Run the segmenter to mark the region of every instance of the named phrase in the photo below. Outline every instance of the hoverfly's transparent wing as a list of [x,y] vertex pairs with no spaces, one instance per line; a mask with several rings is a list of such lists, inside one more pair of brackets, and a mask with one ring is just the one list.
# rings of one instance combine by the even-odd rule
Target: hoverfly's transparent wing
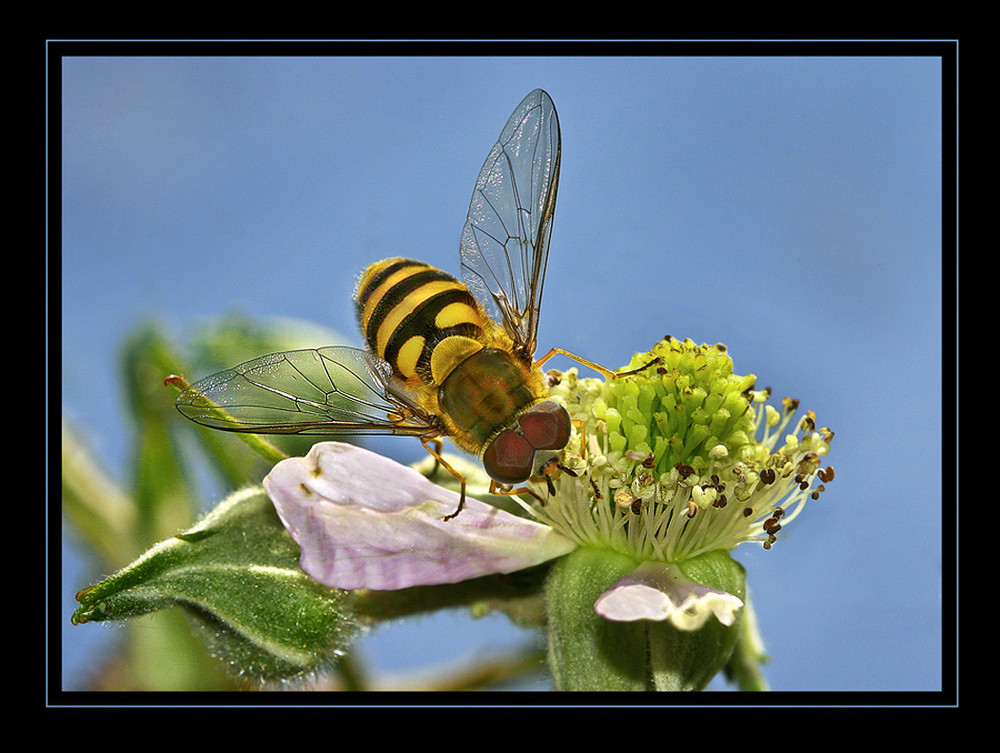
[[460,255],[464,282],[495,320],[501,322],[514,339],[518,352],[529,359],[535,351],[539,311],[557,190],[561,147],[559,124],[554,104],[547,93],[539,89],[527,95],[514,111],[482,167],[476,183],[462,235]]
[[366,351],[347,347],[325,347],[276,353],[252,360],[194,383],[177,397],[176,406],[185,417],[208,427],[231,431],[271,434],[394,434],[423,436],[436,434],[436,418],[421,413],[394,385],[391,368],[388,363]]

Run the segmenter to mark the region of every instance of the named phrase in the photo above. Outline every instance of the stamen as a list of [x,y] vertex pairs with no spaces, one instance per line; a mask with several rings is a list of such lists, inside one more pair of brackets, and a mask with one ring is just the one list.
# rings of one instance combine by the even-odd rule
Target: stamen
[[526,510],[581,543],[604,545],[640,559],[680,561],[714,549],[729,549],[744,541],[759,541],[767,550],[777,541],[777,534],[799,514],[807,500],[816,500],[834,476],[833,466],[820,467],[820,458],[827,453],[833,431],[816,428],[816,415],[810,411],[792,425],[800,401],[784,397],[780,411],[766,403],[771,390],[753,390],[756,377],[733,375],[731,360],[723,348],[667,338],[650,353],[638,354],[613,380],[580,379],[574,368],[551,380],[551,397],[566,406],[572,421],[571,439],[559,458],[547,463],[538,482],[544,481],[551,501],[544,509],[528,501]]

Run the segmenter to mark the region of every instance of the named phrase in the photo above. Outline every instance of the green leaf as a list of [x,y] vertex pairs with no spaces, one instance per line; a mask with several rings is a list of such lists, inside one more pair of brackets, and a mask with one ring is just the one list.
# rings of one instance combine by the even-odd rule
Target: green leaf
[[120,620],[179,605],[189,614],[214,653],[240,675],[263,683],[298,679],[329,667],[349,644],[356,631],[356,623],[343,609],[344,592],[313,582],[298,566],[298,547],[283,528],[267,496],[257,487],[236,492],[189,531],[156,545],[130,565],[104,581],[79,592],[80,607],[73,616],[74,625],[92,621]]
[[126,397],[136,424],[134,443],[134,498],[138,536],[142,546],[146,546],[190,524],[194,516],[194,497],[186,482],[180,458],[171,436],[170,426],[177,419],[173,404],[173,391],[164,386],[164,374],[177,359],[176,350],[157,326],[149,325],[138,329],[125,344],[122,357],[122,368]]
[[62,427],[61,470],[61,485],[63,513],[78,537],[107,563],[112,567],[122,566],[134,556],[138,548],[134,539],[136,511],[132,500],[99,466],[80,436],[72,427],[64,423]]

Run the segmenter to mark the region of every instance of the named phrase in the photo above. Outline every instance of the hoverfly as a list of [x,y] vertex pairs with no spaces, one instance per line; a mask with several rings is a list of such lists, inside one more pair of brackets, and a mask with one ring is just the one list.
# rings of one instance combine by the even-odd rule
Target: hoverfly
[[175,404],[183,415],[200,424],[222,430],[271,434],[380,434],[413,436],[462,483],[459,507],[448,518],[459,514],[465,499],[465,478],[440,457],[441,437],[480,459],[492,480],[491,493],[535,493],[512,487],[533,477],[535,451],[560,451],[568,442],[572,423],[566,409],[548,397],[548,386],[539,366],[556,353],[563,353],[608,375],[607,370],[555,348],[538,361],[533,359],[559,173],[561,145],[557,113],[549,95],[538,88],[526,96],[512,114],[479,172],[461,237],[460,254],[463,282],[435,267],[399,257],[375,263],[362,274],[356,293],[358,320],[370,350],[336,346],[277,353],[258,358],[196,382],[178,396]]

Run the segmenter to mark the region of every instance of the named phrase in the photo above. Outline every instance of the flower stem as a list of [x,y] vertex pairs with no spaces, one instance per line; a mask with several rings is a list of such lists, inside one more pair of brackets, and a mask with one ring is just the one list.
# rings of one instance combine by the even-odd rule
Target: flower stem
[[[286,453],[258,434],[240,432],[236,432],[237,436],[246,444],[270,463],[274,464],[288,457]],[[187,380],[177,375],[170,375],[164,379],[164,386],[175,386],[180,393],[189,387]],[[201,397],[207,407],[216,412],[222,417],[232,417],[227,411],[201,394]]]

